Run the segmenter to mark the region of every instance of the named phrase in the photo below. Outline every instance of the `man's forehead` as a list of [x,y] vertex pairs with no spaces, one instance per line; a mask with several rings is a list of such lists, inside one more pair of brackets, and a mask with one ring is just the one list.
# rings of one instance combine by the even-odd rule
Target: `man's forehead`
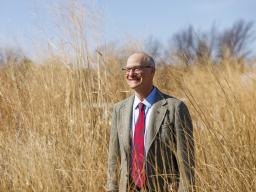
[[134,54],[129,57],[127,61],[127,65],[131,66],[130,65],[134,66],[147,65],[148,61],[148,60],[147,56],[143,54],[137,53],[138,54]]

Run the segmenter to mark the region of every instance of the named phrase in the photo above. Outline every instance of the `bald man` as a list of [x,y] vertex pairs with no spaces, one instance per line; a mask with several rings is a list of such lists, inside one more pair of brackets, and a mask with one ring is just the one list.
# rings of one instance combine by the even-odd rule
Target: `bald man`
[[155,72],[155,63],[152,57],[142,52],[132,54],[128,59],[126,66],[123,68],[128,86],[135,91],[133,95],[115,105],[113,111],[109,145],[108,164],[107,191],[119,191],[123,192],[128,191],[193,191],[194,187],[194,145],[192,124],[189,112],[185,104],[181,101],[158,90],[153,84],[153,80]]

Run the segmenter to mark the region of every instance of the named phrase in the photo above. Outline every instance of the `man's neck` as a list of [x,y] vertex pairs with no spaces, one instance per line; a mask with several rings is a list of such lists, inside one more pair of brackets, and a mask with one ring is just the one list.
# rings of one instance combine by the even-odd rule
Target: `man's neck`
[[146,90],[140,91],[135,91],[135,95],[141,100],[139,101],[142,101],[149,95],[152,90],[153,90],[154,86],[152,85],[151,87]]

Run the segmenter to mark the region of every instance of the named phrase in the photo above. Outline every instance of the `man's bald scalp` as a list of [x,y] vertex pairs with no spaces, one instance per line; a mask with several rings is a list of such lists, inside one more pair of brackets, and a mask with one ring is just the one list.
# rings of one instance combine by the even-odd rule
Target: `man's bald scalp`
[[155,68],[155,63],[153,58],[144,52],[138,52],[136,53],[135,53],[129,56],[127,62],[127,63],[132,60],[133,62],[137,62],[140,63],[140,64],[145,66],[148,65],[154,68]]

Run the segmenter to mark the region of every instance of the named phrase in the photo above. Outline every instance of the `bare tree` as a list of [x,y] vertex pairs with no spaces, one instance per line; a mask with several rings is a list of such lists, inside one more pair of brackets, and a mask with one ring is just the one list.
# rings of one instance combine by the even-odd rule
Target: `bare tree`
[[198,39],[196,51],[196,57],[198,61],[205,61],[203,60],[207,59],[211,57],[211,48],[209,47],[207,39]]
[[191,62],[194,59],[195,55],[195,41],[194,30],[192,26],[189,26],[188,29],[185,30],[175,34],[173,38],[174,44],[174,45],[176,48],[176,54],[178,57],[179,58],[187,64]]
[[163,57],[164,51],[164,47],[162,43],[156,38],[152,36],[148,37],[150,38],[147,38],[144,44],[144,48],[145,52],[146,52],[151,55],[155,59],[156,63],[160,64],[161,62],[161,64],[165,63],[165,61]]
[[175,53],[178,58],[184,63],[188,65],[192,63],[196,60],[197,61],[201,61],[206,58],[210,58],[212,53],[213,45],[212,46],[213,38],[215,36],[205,33],[196,33],[193,27],[189,26],[188,28],[180,32],[176,33],[173,37],[172,41],[174,42],[174,46],[176,50]]
[[178,58],[181,61],[187,65],[194,63],[195,61],[198,63],[204,63],[208,59],[214,60],[219,59],[223,59],[227,57],[236,57],[240,59],[245,58],[249,55],[250,51],[250,46],[253,41],[255,37],[253,30],[253,22],[246,22],[242,20],[236,22],[232,27],[227,29],[222,32],[217,33],[216,27],[214,24],[210,32],[199,33],[195,32],[194,28],[191,26],[184,30],[175,34],[171,40],[171,43],[176,51],[174,53]]
[[161,55],[162,51],[161,48],[162,50],[162,45],[159,40],[155,38],[152,36],[151,36],[147,39],[146,39],[144,47],[146,48],[144,48],[147,53],[151,55],[155,58],[155,57],[159,57]]
[[0,64],[16,64],[21,62],[25,60],[29,60],[25,55],[21,49],[19,48],[1,48],[0,51]]
[[242,20],[235,22],[234,24],[231,28],[226,30],[222,33],[219,36],[218,40],[219,44],[218,46],[219,52],[219,56],[220,58],[232,56],[233,57],[243,58],[249,55],[250,51],[249,47],[251,42],[253,41],[255,37],[253,34],[253,22],[246,22]]

